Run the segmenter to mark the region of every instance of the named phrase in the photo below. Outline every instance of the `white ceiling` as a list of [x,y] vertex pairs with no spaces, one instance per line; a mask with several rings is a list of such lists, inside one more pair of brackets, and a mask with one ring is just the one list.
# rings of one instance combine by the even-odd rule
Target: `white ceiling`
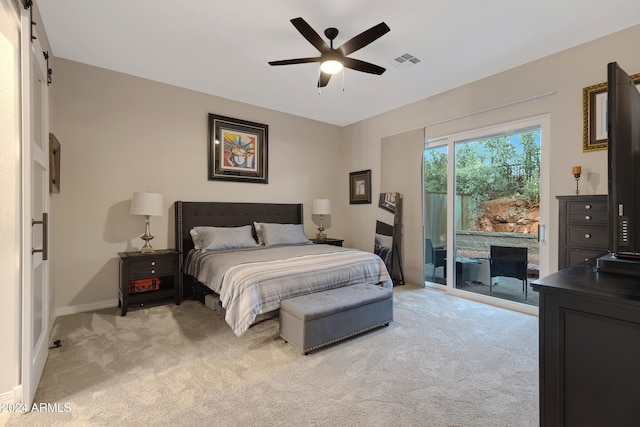
[[[341,126],[353,123],[640,23],[640,0],[469,0],[457,1],[435,0],[113,0],[37,0],[54,56],[129,74]],[[271,67],[267,61],[314,56],[319,53],[289,22],[294,17],[302,17],[323,37],[324,28],[335,27],[341,31],[334,43],[334,48],[383,20],[392,30],[376,41],[348,56],[386,67],[386,71],[381,77],[346,69],[344,80],[339,73],[319,95],[317,84],[318,63]],[[407,52],[423,61],[408,68],[397,68],[389,63]]]

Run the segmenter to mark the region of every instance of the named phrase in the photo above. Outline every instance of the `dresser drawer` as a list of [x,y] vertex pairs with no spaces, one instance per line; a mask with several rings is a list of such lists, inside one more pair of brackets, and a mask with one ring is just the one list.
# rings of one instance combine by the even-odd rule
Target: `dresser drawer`
[[567,249],[567,253],[568,263],[567,265],[574,265],[587,260],[601,255],[607,252],[604,250],[600,250],[592,249],[594,250],[584,249]]
[[579,225],[567,225],[567,246],[589,248],[606,248],[608,245],[608,226],[606,225],[585,226]]
[[592,224],[607,224],[607,204],[600,202],[567,202],[567,222],[571,223]]
[[130,279],[143,278],[154,276],[173,275],[174,267],[174,257],[169,258],[156,258],[130,262],[129,275]]

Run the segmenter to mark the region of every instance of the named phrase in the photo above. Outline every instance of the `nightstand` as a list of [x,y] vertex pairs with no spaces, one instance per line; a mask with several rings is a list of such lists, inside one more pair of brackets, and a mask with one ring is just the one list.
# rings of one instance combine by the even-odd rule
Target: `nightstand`
[[344,239],[341,239],[327,238],[323,240],[318,239],[314,238],[309,240],[313,242],[313,243],[318,244],[326,244],[336,246],[343,246]]
[[[164,299],[173,298],[177,306],[180,304],[180,300],[178,280],[178,252],[172,249],[167,250],[159,250],[150,253],[130,252],[117,253],[120,259],[120,269],[119,304],[122,316],[126,315],[129,305],[134,304],[143,305],[147,302]],[[147,285],[136,291],[133,287],[132,280],[151,279]]]

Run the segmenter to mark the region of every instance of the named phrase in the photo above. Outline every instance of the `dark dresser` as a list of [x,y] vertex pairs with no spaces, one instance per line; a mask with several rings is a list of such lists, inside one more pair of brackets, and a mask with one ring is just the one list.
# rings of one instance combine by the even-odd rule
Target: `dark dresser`
[[640,394],[640,277],[593,271],[596,263],[594,259],[531,282],[532,289],[540,293],[539,316],[540,420],[540,426],[640,426],[640,414],[638,410],[638,401]]
[[606,252],[608,247],[608,240],[607,195],[579,195],[575,196],[557,196],[559,203],[559,217],[558,270],[598,256]]

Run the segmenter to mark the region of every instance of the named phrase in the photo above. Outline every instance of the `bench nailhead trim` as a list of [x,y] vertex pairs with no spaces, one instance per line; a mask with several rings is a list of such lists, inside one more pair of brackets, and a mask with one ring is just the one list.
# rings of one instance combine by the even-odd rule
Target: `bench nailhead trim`
[[389,321],[384,321],[344,336],[337,338],[331,340],[327,342],[311,347],[305,350],[299,349],[305,356],[309,352],[336,342],[341,341],[354,336],[376,328],[384,325],[388,325],[392,320],[387,320]]

